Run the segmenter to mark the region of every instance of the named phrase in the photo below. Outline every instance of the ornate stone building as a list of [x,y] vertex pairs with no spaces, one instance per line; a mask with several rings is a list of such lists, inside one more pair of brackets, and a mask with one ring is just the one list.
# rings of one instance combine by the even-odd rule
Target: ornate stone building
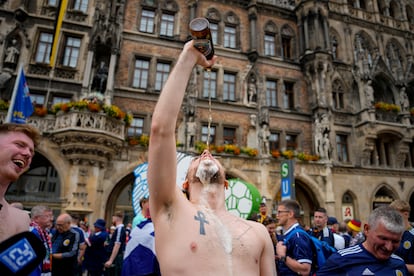
[[[137,136],[144,145],[150,127],[152,110],[183,45],[189,38],[188,23],[195,17],[208,17],[218,63],[209,72],[197,67],[189,84],[182,114],[177,123],[177,148],[189,154],[195,153],[202,142],[214,145],[229,178],[239,178],[255,185],[269,203],[276,204],[280,199],[280,164],[284,157],[294,156],[296,197],[303,206],[305,223],[309,223],[313,208],[322,206],[341,220],[350,216],[364,220],[374,207],[399,198],[414,203],[414,70],[413,66],[414,0],[352,0],[317,1],[259,0],[218,1],[188,0],[69,0],[57,43],[56,64],[50,64],[55,22],[59,0],[18,1],[2,0],[0,4],[0,91],[2,100],[10,100],[18,63],[23,63],[32,98],[38,108],[44,107],[50,111],[55,104],[90,99],[114,106],[133,115],[132,125],[128,126],[122,121],[109,117],[109,113],[75,110],[31,117],[30,122],[40,129],[43,137],[31,169],[8,190],[8,201],[22,201],[27,208],[44,202],[59,212],[79,213],[91,220],[101,217],[109,218],[115,209],[126,210],[132,217],[131,192],[134,181],[134,168],[147,161],[146,147],[132,143]],[[4,110],[0,117],[1,122],[5,117]]]

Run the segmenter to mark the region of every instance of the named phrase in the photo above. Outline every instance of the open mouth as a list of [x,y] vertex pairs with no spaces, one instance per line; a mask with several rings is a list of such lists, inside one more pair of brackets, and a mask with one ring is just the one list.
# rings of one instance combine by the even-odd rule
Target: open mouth
[[25,162],[21,160],[16,159],[12,161],[15,163],[13,164],[16,164],[19,168],[23,168],[25,166]]
[[208,184],[213,182],[211,181],[217,181],[218,176],[219,168],[215,162],[209,159],[205,159],[207,160],[202,160],[202,161],[197,169],[196,174],[196,175],[203,184]]

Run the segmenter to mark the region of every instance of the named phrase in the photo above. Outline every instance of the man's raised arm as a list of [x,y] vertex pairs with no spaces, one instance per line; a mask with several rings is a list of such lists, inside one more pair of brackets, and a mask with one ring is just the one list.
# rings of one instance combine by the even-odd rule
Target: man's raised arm
[[213,66],[214,61],[207,61],[205,57],[193,47],[193,41],[189,41],[185,45],[183,50],[180,55],[174,68],[168,78],[161,93],[153,114],[151,127],[148,162],[148,180],[150,196],[151,216],[156,217],[161,208],[170,206],[177,197],[176,176],[176,146],[175,135],[176,121],[181,107],[187,84],[191,74],[193,67],[197,64],[207,67]]

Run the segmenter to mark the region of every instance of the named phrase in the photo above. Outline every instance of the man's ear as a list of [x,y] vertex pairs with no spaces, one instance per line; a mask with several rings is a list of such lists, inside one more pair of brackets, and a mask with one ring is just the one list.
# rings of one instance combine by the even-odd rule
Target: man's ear
[[368,232],[370,229],[370,225],[368,224],[364,224],[364,228],[363,232],[365,236],[366,236]]
[[229,184],[228,180],[224,180],[224,186],[227,191]]

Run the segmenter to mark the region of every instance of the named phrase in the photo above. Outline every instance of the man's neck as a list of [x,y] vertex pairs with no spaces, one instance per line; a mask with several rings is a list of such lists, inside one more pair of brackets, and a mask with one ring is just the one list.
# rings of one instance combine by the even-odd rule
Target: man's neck
[[291,227],[299,221],[295,220],[293,221],[288,221],[283,228],[284,232],[285,232],[291,228]]
[[[200,189],[194,193],[192,192],[191,202],[196,203],[194,204],[202,205],[213,210],[217,211],[225,209],[224,192],[223,186],[218,184],[210,184],[207,186],[205,186]],[[198,196],[192,196],[196,194]]]

